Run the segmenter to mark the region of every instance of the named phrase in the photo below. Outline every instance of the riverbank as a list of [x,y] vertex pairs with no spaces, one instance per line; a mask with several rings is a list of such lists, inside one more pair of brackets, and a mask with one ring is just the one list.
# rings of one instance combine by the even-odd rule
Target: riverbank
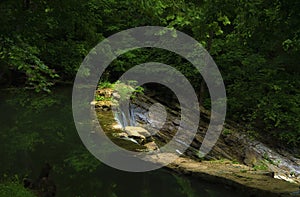
[[282,180],[277,179],[273,178],[273,172],[263,171],[258,171],[254,169],[244,165],[240,164],[234,164],[232,161],[226,160],[206,161],[198,162],[188,158],[184,158],[180,157],[172,163],[167,166],[168,169],[177,173],[198,178],[203,181],[211,182],[211,183],[227,185],[232,190],[238,189],[244,191],[247,196],[255,196],[259,197],[272,196],[300,196],[299,185]]
[[[167,166],[165,168],[171,171],[215,184],[221,184],[225,185],[231,189],[243,190],[247,196],[296,196],[300,195],[298,178],[289,174],[292,169],[284,169],[284,164],[296,168],[298,160],[293,162],[265,146],[261,143],[251,139],[244,134],[236,132],[233,128],[227,125],[217,143],[209,155],[201,161],[195,157],[190,149],[183,155]],[[143,96],[135,100],[134,116],[140,122],[139,126],[149,129],[150,125],[146,123],[147,116],[144,111],[157,101],[155,101]],[[113,115],[108,111],[109,107],[106,102],[103,112],[100,104],[97,111],[102,123],[105,122],[105,127],[104,130],[108,131],[109,137],[114,138],[115,135],[110,132],[116,132],[113,128],[115,123]],[[164,133],[158,131],[154,136],[155,141],[158,145],[161,140],[167,140],[172,137],[172,132],[175,128],[174,120],[170,114],[166,123],[169,132],[164,129]],[[176,156],[169,153],[159,153],[150,161],[153,162],[158,159],[170,158]],[[204,136],[197,134],[196,139],[191,146],[197,148],[195,144],[200,143]],[[204,121],[209,120],[209,113],[201,113]],[[172,113],[175,117],[177,112],[173,110]],[[112,139],[112,141],[123,140],[119,138],[117,139]],[[202,128],[207,126],[202,122]],[[98,106],[94,102],[93,105]],[[106,118],[104,122],[102,118]]]
[[[230,188],[230,190],[241,190],[250,195],[248,196],[288,196],[299,193],[299,185],[297,184],[273,178],[275,172],[264,170],[260,170],[232,161],[225,159],[209,161],[198,161],[185,156],[184,156],[177,159],[166,167],[164,167],[170,171],[190,177],[194,177],[202,181],[206,181],[215,184],[221,184]],[[113,117],[108,118],[109,112],[98,112],[98,114],[104,127],[103,126],[104,131],[108,132],[110,138],[114,138],[114,135],[110,132],[118,132],[118,129],[113,129],[114,122],[112,121]],[[175,155],[164,153],[158,153],[156,158],[151,159],[151,162],[160,159],[175,157]],[[119,139],[115,138],[113,141],[120,145],[126,146],[126,143],[121,143]],[[132,143],[130,147],[124,147],[132,151],[134,147],[141,148]]]

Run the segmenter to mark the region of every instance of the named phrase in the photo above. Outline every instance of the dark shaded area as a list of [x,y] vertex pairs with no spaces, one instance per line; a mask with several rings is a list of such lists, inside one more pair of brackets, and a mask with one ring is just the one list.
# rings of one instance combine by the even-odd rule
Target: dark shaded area
[[[226,86],[228,106],[227,119],[232,120],[247,133],[271,146],[285,149],[295,154],[299,159],[300,133],[300,64],[300,1],[275,0],[271,1],[257,0],[246,2],[238,0],[193,1],[183,0],[174,1],[162,0],[154,1],[72,0],[59,1],[55,0],[1,0],[0,5],[0,96],[1,130],[0,137],[1,175],[12,177],[16,174],[21,177],[39,177],[37,182],[48,181],[49,170],[42,167],[47,160],[51,165],[58,196],[79,195],[95,195],[94,191],[99,189],[99,194],[106,196],[127,195],[131,196],[135,186],[127,186],[128,181],[119,177],[127,177],[131,180],[136,178],[144,181],[133,181],[139,188],[137,195],[153,195],[157,192],[167,195],[175,196],[187,191],[174,188],[187,182],[181,180],[176,182],[171,175],[162,171],[143,175],[122,174],[101,164],[86,151],[76,133],[71,114],[71,88],[64,89],[65,84],[73,82],[77,71],[84,58],[94,46],[105,38],[126,29],[141,26],[154,25],[175,28],[193,37],[211,54],[219,68]],[[210,108],[209,92],[201,76],[189,62],[177,55],[164,50],[147,48],[134,50],[123,54],[110,65],[99,82],[116,82],[122,74],[135,65],[151,61],[164,63],[172,66],[185,75],[194,87],[201,105],[206,108]],[[146,84],[144,92],[172,108],[178,105],[177,97],[168,89],[157,84]],[[155,189],[161,185],[149,186],[152,182],[159,183],[169,180],[171,185],[164,185],[165,190]],[[198,185],[190,188],[197,194],[206,191],[195,189]],[[91,180],[83,185],[81,179],[87,180],[86,172]],[[43,174],[39,175],[39,169],[45,169]],[[30,187],[31,183],[25,181],[25,185]],[[86,77],[91,75],[87,70]],[[161,178],[156,179],[155,173]]]
[[[299,55],[300,44],[299,1],[285,1],[281,0],[271,1],[256,0],[249,2],[215,0],[211,2],[207,1],[200,2],[180,0],[175,2],[162,0],[153,2],[147,1],[142,3],[129,1],[88,1],[80,0],[76,2],[69,0],[63,2],[34,0],[26,1],[13,0],[0,2],[1,29],[0,34],[0,86],[12,86],[29,88],[38,92],[43,91],[49,92],[54,85],[63,84],[67,81],[72,82],[77,70],[83,59],[94,46],[106,37],[123,30],[134,27],[146,25],[155,25],[171,27],[184,32],[199,41],[208,51],[214,59],[222,74],[226,87],[228,102],[228,118],[244,126],[247,132],[252,133],[264,140],[283,147],[295,148],[299,147],[300,132],[299,115],[300,111],[299,84]],[[178,70],[185,75],[195,88],[202,106],[209,108],[210,104],[209,94],[201,76],[184,58],[164,50],[146,48],[129,51],[123,54],[111,64],[102,77],[102,81],[114,82],[127,70],[135,65],[151,61],[159,62],[174,66]],[[167,104],[169,98],[167,94],[165,99]]]
[[8,91],[4,91],[0,93],[0,97],[2,101],[0,105],[0,122],[3,126],[1,130],[0,141],[0,148],[1,164],[0,173],[10,177],[17,175],[23,182],[25,187],[30,188],[31,191],[42,196],[59,196],[118,196],[122,197],[131,196],[179,196],[239,196],[243,192],[237,189],[233,191],[225,186],[208,183],[203,180],[192,179],[176,175],[162,169],[150,172],[138,173],[123,172],[104,165],[91,155],[81,142],[73,123],[70,99],[71,88],[56,88],[51,96],[47,94],[33,94],[29,91],[23,91],[20,89],[12,92]]

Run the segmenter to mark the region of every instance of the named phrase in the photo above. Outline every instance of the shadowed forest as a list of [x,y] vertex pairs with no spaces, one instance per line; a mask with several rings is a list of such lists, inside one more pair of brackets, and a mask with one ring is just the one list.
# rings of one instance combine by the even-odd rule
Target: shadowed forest
[[[137,174],[119,171],[102,164],[87,151],[78,136],[73,122],[71,102],[72,86],[78,69],[88,52],[105,38],[126,29],[143,26],[160,26],[178,30],[194,38],[210,53],[222,75],[227,93],[227,109],[226,122],[241,130],[252,139],[262,142],[275,149],[283,150],[300,159],[300,41],[300,1],[284,0],[255,0],[251,1],[237,0],[160,0],[156,1],[110,0],[1,0],[0,5],[0,125],[0,196],[162,196],[226,196],[227,189],[201,182],[193,178],[178,175],[163,169],[156,171]],[[173,66],[189,80],[197,94],[201,107],[209,110],[211,106],[210,94],[201,75],[187,60],[172,52],[154,48],[143,48],[126,52],[113,61],[105,71],[99,82],[100,89],[116,82],[122,74],[134,66],[147,62],[158,62]],[[152,86],[145,86],[141,92],[150,93],[165,90]],[[162,100],[168,103],[168,95],[160,94]],[[240,191],[235,191],[236,196],[241,196]]]

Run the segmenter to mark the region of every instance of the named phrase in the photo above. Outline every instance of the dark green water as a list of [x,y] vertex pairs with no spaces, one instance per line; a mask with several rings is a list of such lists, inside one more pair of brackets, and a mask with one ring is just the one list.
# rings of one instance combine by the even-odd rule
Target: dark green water
[[21,180],[25,175],[34,178],[38,176],[42,167],[45,162],[49,162],[53,168],[50,175],[51,179],[55,182],[57,189],[57,196],[97,196],[112,197],[167,196],[186,196],[190,197],[199,196],[246,196],[240,192],[231,190],[222,185],[207,183],[203,180],[198,180],[194,178],[183,177],[169,172],[163,169],[150,172],[140,173],[132,173],[119,171],[103,164],[92,156],[84,147],[76,131],[72,117],[71,100],[71,87],[66,88],[57,88],[52,95],[40,95],[19,90],[12,91],[2,90],[0,94],[0,159],[0,176],[6,174],[10,176],[18,175]]

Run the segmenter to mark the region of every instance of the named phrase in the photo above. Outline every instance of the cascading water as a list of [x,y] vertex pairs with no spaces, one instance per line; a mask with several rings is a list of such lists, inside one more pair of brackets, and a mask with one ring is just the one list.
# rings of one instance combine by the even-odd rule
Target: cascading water
[[122,127],[124,130],[126,126],[136,126],[136,122],[135,118],[134,109],[132,105],[132,104],[129,103],[129,107],[127,109],[126,105],[122,104],[119,104],[119,106],[115,108],[114,113],[114,117],[120,126],[122,126]]

